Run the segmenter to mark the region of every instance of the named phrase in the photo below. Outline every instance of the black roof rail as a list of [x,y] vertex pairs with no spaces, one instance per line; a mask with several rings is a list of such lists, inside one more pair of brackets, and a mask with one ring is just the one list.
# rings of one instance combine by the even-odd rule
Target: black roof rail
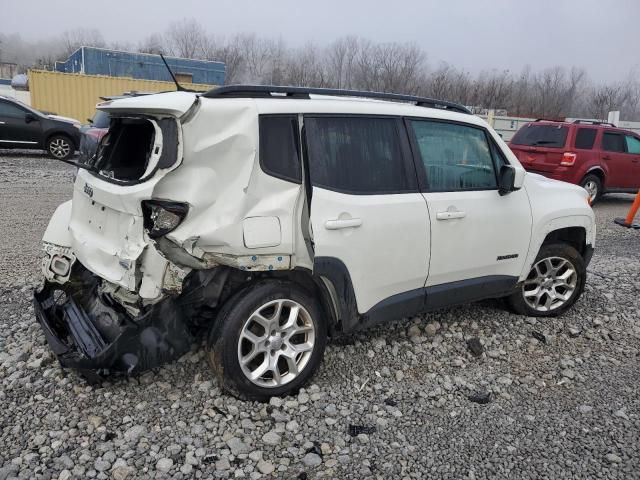
[[462,105],[456,103],[424,97],[392,93],[337,89],[284,86],[252,85],[229,85],[212,89],[201,95],[207,98],[296,98],[309,99],[311,95],[319,95],[353,97],[410,102],[418,106],[453,111],[468,114],[472,112]]
[[577,119],[572,122],[572,123],[577,124],[584,124],[601,125],[615,127],[617,126],[613,123],[594,120],[587,120]]
[[566,121],[564,120],[555,119],[545,118],[537,118],[539,119],[535,119],[534,122],[546,121],[551,122],[559,122],[561,123]]

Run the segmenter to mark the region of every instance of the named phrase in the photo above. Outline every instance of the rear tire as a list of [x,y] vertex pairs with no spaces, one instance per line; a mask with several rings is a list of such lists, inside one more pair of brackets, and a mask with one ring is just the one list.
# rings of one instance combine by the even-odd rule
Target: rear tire
[[70,138],[65,135],[54,135],[48,139],[46,145],[46,149],[48,154],[55,159],[64,160],[68,159],[75,152],[75,147],[73,143]]
[[603,189],[602,180],[597,175],[591,174],[587,174],[582,180],[580,184],[589,194],[591,205],[597,201],[601,198]]
[[230,298],[221,309],[207,339],[207,356],[210,364],[224,390],[241,399],[256,401],[266,401],[273,396],[281,396],[294,393],[312,377],[321,363],[327,339],[327,329],[326,318],[316,298],[297,284],[281,281],[270,280],[251,285]]
[[583,292],[586,279],[586,266],[580,253],[572,246],[562,243],[555,243],[542,246],[525,281],[518,285],[518,290],[507,298],[507,302],[516,313],[523,315],[541,317],[550,317],[559,316],[573,306]]

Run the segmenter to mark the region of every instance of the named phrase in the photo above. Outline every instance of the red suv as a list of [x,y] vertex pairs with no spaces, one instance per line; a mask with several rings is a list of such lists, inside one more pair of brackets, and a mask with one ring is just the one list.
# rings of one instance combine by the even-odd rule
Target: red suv
[[604,193],[613,192],[627,192],[634,193],[640,189],[640,135],[631,131],[619,129],[608,123],[579,120],[568,122],[545,120],[540,119],[526,124],[512,138],[509,145],[525,169],[552,178],[583,186],[589,192],[592,203]]

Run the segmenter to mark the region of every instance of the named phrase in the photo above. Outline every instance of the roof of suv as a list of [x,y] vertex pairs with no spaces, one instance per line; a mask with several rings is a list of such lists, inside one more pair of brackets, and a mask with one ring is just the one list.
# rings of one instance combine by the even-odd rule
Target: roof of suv
[[538,123],[543,124],[556,124],[565,126],[569,126],[573,125],[577,126],[582,125],[610,128],[620,128],[615,125],[611,123],[597,120],[581,119],[575,119],[570,121],[564,120],[559,120],[539,118],[532,122],[529,122],[529,124],[534,124]]
[[[199,97],[203,103],[224,103],[256,109],[259,114],[285,114],[306,113],[331,114],[386,115],[431,118],[456,121],[486,127],[486,123],[480,118],[469,113],[465,106],[424,98],[374,92],[337,91],[324,89],[304,89],[306,93],[299,95],[237,95],[221,96],[208,94],[198,94],[194,92],[177,91],[119,99],[97,105],[98,109],[115,112],[143,111],[148,112],[167,113],[178,116],[184,114]],[[264,87],[271,90],[276,87]],[[278,87],[287,89],[296,87]]]

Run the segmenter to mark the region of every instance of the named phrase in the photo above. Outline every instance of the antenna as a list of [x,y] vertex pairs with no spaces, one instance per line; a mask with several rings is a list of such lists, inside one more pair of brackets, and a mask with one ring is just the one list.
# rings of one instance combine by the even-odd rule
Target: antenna
[[171,69],[168,64],[163,54],[159,54],[169,73],[172,79],[176,86],[177,91],[193,92],[197,92],[194,90],[186,89],[180,85]]

